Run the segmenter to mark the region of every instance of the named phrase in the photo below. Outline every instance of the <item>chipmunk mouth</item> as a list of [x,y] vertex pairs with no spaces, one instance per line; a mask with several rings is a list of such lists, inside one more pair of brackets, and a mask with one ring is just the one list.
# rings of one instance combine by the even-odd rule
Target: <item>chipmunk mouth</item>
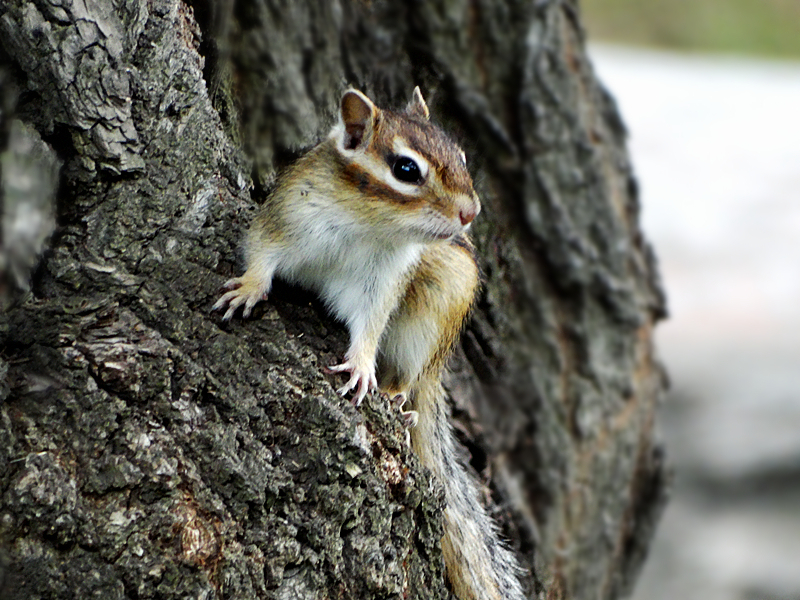
[[452,239],[458,235],[461,231],[457,231],[450,227],[439,227],[434,229],[427,232],[430,237],[431,238],[438,241],[446,241]]
[[444,241],[452,239],[463,231],[464,228],[448,219],[439,217],[432,219],[421,228],[418,231],[424,235],[428,240]]

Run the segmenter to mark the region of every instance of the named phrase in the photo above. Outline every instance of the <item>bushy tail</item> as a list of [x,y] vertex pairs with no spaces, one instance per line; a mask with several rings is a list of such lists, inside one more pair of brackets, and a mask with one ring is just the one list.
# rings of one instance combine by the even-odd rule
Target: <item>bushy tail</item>
[[442,543],[447,575],[455,595],[461,600],[525,600],[518,578],[519,567],[515,558],[501,541],[495,524],[478,501],[478,487],[458,459],[452,429],[448,419],[443,389],[437,377],[423,377],[413,391],[413,408],[419,412],[418,425],[411,429],[412,446],[422,461],[444,485],[445,492],[444,535]]

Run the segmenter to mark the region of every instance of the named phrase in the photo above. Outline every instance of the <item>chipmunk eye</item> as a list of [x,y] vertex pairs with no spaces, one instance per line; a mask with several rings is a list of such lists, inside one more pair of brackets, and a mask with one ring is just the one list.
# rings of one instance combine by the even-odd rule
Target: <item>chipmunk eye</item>
[[420,168],[414,160],[408,157],[400,156],[395,161],[392,166],[392,172],[395,178],[403,182],[410,183],[419,183],[422,177]]

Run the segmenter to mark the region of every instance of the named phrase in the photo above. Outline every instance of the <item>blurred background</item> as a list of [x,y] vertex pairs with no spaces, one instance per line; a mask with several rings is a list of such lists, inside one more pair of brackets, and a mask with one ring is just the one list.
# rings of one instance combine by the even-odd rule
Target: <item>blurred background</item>
[[599,77],[617,100],[630,133],[630,149],[641,186],[643,228],[656,250],[669,299],[670,319],[658,327],[658,350],[669,371],[672,387],[661,410],[660,428],[676,473],[673,493],[634,596],[635,600],[800,600],[800,0],[581,0],[593,64]]

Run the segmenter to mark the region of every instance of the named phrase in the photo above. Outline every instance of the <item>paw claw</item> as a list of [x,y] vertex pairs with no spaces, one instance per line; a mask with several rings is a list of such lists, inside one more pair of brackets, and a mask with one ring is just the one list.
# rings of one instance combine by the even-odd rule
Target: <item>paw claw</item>
[[354,381],[352,377],[346,384],[338,389],[337,393],[342,396],[346,396],[356,385],[358,381]]
[[246,280],[244,277],[230,279],[222,286],[226,289],[231,290],[221,296],[213,306],[212,311],[218,310],[228,307],[222,318],[224,322],[231,319],[238,308],[244,304],[243,317],[248,317],[251,313],[253,308],[260,300],[265,299],[267,294],[265,289],[270,284],[265,285],[260,281],[251,278]]
[[419,413],[416,411],[410,410],[412,411],[402,411],[401,414],[404,424],[407,429],[411,429],[417,427],[419,420]]
[[359,406],[368,393],[377,390],[377,382],[374,364],[364,365],[358,365],[353,361],[348,360],[339,365],[335,365],[325,368],[325,371],[330,374],[346,372],[350,373],[350,377],[346,383],[336,391],[340,396],[346,396],[351,392],[353,392],[352,402],[355,406]]
[[399,409],[402,409],[407,400],[406,393],[402,392],[395,395],[391,398],[391,403]]

